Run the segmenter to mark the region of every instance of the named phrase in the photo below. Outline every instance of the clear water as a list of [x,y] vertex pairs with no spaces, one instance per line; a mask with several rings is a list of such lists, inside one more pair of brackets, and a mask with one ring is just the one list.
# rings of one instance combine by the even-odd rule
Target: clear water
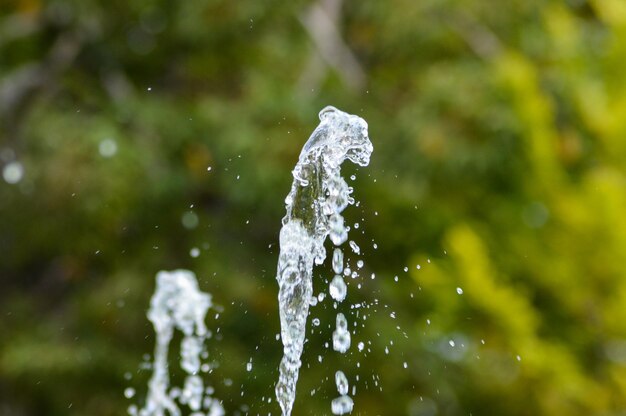
[[[186,270],[176,270],[171,272],[161,271],[156,276],[157,287],[151,301],[148,318],[153,324],[156,334],[156,343],[152,367],[153,373],[148,385],[148,393],[144,407],[138,410],[134,405],[129,407],[129,414],[133,416],[179,416],[186,412],[181,411],[180,404],[189,408],[194,416],[221,416],[225,413],[220,402],[210,396],[211,387],[205,387],[199,372],[208,370],[208,365],[202,363],[202,358],[206,356],[204,341],[212,335],[205,325],[206,312],[212,307],[211,295],[200,291],[194,274]],[[182,387],[170,386],[168,356],[170,343],[176,329],[183,333],[180,349],[180,367],[187,374]],[[130,398],[135,394],[128,389],[124,394]]]
[[[293,407],[305,335],[306,323],[313,292],[312,272],[314,264],[322,264],[326,256],[324,242],[327,236],[337,247],[348,239],[348,230],[340,213],[353,202],[352,189],[341,176],[341,165],[346,159],[361,166],[368,166],[373,147],[368,137],[367,123],[360,117],[351,115],[329,106],[319,113],[320,123],[304,146],[292,174],[294,179],[291,189],[285,200],[286,212],[280,234],[280,250],[277,273],[283,356],[279,369],[280,375],[275,391],[284,416],[290,415]],[[333,334],[333,348],[344,353],[350,346],[350,337],[345,316],[337,314],[337,328]],[[331,403],[333,414],[342,414],[352,410],[352,399],[345,394]],[[333,251],[332,269],[339,275],[343,271],[343,252],[338,248]],[[334,280],[336,286],[332,288],[331,295],[336,301],[345,298],[345,283]]]

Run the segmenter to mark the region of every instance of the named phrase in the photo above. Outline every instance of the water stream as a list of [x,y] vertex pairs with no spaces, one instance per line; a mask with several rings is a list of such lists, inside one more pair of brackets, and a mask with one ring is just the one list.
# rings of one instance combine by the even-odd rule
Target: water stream
[[[222,416],[224,412],[220,402],[211,397],[212,387],[205,387],[199,372],[209,370],[208,364],[202,364],[202,358],[206,357],[204,341],[212,335],[205,325],[206,312],[212,305],[211,295],[200,291],[194,274],[186,270],[176,270],[171,272],[161,271],[156,276],[157,287],[151,301],[148,318],[153,324],[156,334],[156,343],[152,367],[153,373],[148,385],[148,393],[145,404],[139,411],[134,405],[129,408],[129,415],[134,416],[178,416],[182,414],[179,405],[183,405],[189,408],[194,416]],[[186,374],[184,385],[180,387],[170,387],[170,381],[168,357],[170,343],[177,328],[184,334],[180,346],[180,367]]]
[[[285,200],[286,214],[282,221],[277,276],[279,287],[279,301],[283,355],[279,369],[280,375],[275,391],[284,416],[290,416],[295,399],[297,383],[305,337],[306,323],[313,291],[312,273],[314,264],[322,264],[326,256],[324,242],[327,235],[335,246],[339,246],[347,240],[348,231],[341,213],[348,205],[353,203],[352,190],[341,176],[341,165],[346,159],[361,166],[368,166],[373,147],[368,137],[367,123],[360,117],[346,113],[330,106],[323,109],[319,115],[320,123],[304,146],[292,174],[294,179],[291,189]],[[346,286],[340,274],[343,267],[343,252],[337,247],[333,253],[333,268],[337,275],[331,282],[330,293],[335,300],[342,301],[346,294]],[[347,378],[339,371],[336,376],[338,391],[342,396],[332,401],[332,412],[341,415],[352,410],[352,400],[347,394]],[[350,347],[350,337],[345,316],[339,312],[333,337],[333,348],[337,351],[344,353]]]

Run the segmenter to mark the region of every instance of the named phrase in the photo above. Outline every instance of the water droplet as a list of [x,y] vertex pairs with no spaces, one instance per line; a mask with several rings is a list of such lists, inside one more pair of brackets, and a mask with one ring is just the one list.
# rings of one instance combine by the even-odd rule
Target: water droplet
[[182,216],[181,221],[183,226],[187,229],[193,229],[197,227],[199,222],[199,219],[196,213],[192,211],[186,211]]
[[458,287],[456,289],[457,294],[462,295],[463,293],[463,292],[462,288]]
[[99,144],[99,152],[102,157],[109,158],[115,155],[117,151],[117,144],[113,139],[109,138],[102,140]]
[[128,399],[134,397],[135,393],[135,389],[131,388],[133,387],[129,387],[124,390],[124,396]]
[[345,299],[347,292],[347,288],[345,283],[343,279],[340,275],[336,275],[332,280],[329,285],[329,292],[332,298],[337,301],[341,302]]
[[360,254],[360,248],[353,240],[349,241],[349,245],[354,253],[358,255]]
[[348,395],[344,395],[340,397],[333,399],[331,403],[331,410],[334,415],[341,415],[346,414],[351,412],[353,408],[353,401]]
[[14,161],[9,163],[4,167],[3,172],[3,177],[6,182],[10,184],[15,184],[21,181],[23,177],[24,173],[24,169],[22,164],[18,161]]
[[344,315],[342,313],[338,313],[336,320],[336,329],[333,333],[333,349],[341,353],[345,353],[349,348],[351,343],[351,339],[350,334],[347,329],[347,322]]
[[200,253],[200,252],[199,248],[195,247],[190,250],[190,255],[192,258],[196,258],[199,257]]
[[246,369],[249,373],[252,369],[252,362],[248,362],[246,365]]
[[332,266],[333,270],[336,274],[341,274],[343,270],[343,253],[341,249],[339,248],[335,248],[333,252],[332,262]]
[[338,391],[340,395],[346,395],[348,392],[349,388],[349,384],[347,378],[343,372],[338,370],[335,374],[335,380],[337,388]]

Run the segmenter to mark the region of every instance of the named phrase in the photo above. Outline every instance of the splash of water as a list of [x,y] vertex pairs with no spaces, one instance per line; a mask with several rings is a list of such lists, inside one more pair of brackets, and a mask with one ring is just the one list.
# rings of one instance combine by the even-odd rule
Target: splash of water
[[[347,232],[341,212],[355,200],[350,196],[352,190],[341,176],[340,167],[345,159],[361,166],[368,166],[373,147],[368,137],[367,124],[361,117],[351,115],[329,106],[319,113],[320,123],[304,146],[293,172],[294,179],[291,190],[285,199],[286,213],[280,233],[280,252],[278,262],[277,278],[279,286],[279,301],[283,355],[279,369],[279,380],[276,386],[276,396],[281,407],[283,416],[289,416],[293,406],[305,335],[305,329],[312,292],[312,270],[314,264],[322,264],[326,256],[324,241],[328,235],[335,246],[347,241]],[[337,258],[333,263],[336,273],[339,267]],[[334,257],[342,256],[341,252],[335,252]]]
[[[148,318],[153,324],[156,334],[156,343],[154,356],[153,373],[148,386],[149,390],[145,405],[140,411],[135,406],[131,406],[128,413],[132,416],[178,416],[182,414],[178,403],[186,406],[192,411],[194,416],[222,416],[224,412],[220,402],[210,397],[211,387],[205,389],[203,381],[199,374],[202,369],[209,368],[202,365],[201,359],[205,352],[204,341],[212,335],[204,323],[207,311],[212,305],[211,295],[200,291],[194,274],[186,270],[176,270],[171,272],[161,271],[156,276],[157,288],[151,300]],[[180,330],[184,335],[180,347],[180,366],[187,375],[182,389],[178,387],[170,387],[168,356],[169,348],[175,329]]]

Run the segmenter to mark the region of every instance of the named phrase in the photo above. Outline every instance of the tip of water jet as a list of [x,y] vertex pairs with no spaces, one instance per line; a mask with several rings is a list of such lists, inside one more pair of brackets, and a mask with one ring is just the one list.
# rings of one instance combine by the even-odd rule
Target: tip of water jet
[[335,107],[330,105],[325,107],[319,112],[319,119],[322,120],[330,114],[335,112],[340,111]]

